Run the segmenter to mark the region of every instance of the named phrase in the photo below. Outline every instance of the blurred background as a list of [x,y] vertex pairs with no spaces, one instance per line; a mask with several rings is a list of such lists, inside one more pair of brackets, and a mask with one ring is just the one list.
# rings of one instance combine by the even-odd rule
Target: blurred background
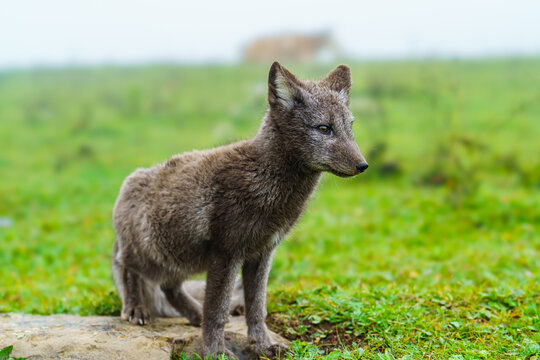
[[[114,235],[110,212],[123,179],[137,167],[148,167],[176,153],[216,146],[253,136],[266,110],[267,75],[270,64],[277,59],[302,79],[318,79],[342,62],[352,67],[351,109],[357,119],[354,126],[357,141],[371,166],[364,175],[347,180],[325,175],[320,188],[301,222],[277,252],[270,282],[270,311],[276,319],[299,318],[305,329],[283,332],[292,339],[325,334],[308,330],[326,318],[345,329],[341,340],[362,335],[364,349],[386,349],[391,338],[395,354],[411,346],[445,352],[469,346],[507,355],[529,341],[538,343],[538,308],[540,253],[540,5],[539,1],[341,1],[133,1],[35,1],[21,0],[4,3],[0,10],[0,311],[118,314],[119,306],[110,274],[110,257]],[[350,310],[334,318],[337,305],[323,309],[320,300],[332,298]],[[489,315],[470,316],[469,309],[489,309]],[[374,305],[383,303],[386,309],[399,306],[392,315]],[[404,326],[397,327],[386,321],[390,316]],[[419,327],[433,334],[433,339],[417,331]],[[418,302],[437,308],[425,312]],[[297,299],[310,298],[311,308]],[[320,319],[307,317],[316,310]],[[438,338],[454,340],[444,344]]]
[[163,62],[184,63],[235,63],[242,60],[269,62],[274,59],[311,61],[316,60],[332,61],[338,56],[351,59],[447,58],[522,55],[536,55],[540,51],[539,36],[540,31],[538,2],[531,0],[518,0],[510,4],[503,0],[453,1],[412,0],[405,4],[392,0],[372,1],[290,1],[254,2],[245,0],[217,1],[182,1],[162,0],[151,2],[138,0],[84,1],[53,0],[46,3],[29,0],[23,0],[4,5],[0,14],[0,66],[4,68],[46,66],[119,65]]

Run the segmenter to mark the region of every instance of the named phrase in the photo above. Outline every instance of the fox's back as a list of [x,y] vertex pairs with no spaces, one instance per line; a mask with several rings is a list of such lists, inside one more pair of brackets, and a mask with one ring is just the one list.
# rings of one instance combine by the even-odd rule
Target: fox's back
[[[192,258],[203,257],[211,237],[211,219],[213,215],[216,195],[215,177],[233,161],[237,162],[247,142],[241,142],[203,151],[195,151],[173,156],[168,160],[147,169],[138,169],[125,179],[114,209],[114,221],[116,229],[123,239],[130,239],[134,247],[162,253],[173,252],[172,258]],[[164,257],[156,255],[156,260],[163,261]]]

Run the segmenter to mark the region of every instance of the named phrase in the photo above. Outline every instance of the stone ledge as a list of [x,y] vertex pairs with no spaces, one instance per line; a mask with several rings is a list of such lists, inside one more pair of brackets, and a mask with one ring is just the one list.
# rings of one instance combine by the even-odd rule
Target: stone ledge
[[[113,360],[148,359],[169,359],[172,352],[184,352],[189,355],[200,352],[202,348],[202,334],[200,328],[189,325],[185,318],[157,318],[150,325],[140,326],[123,321],[119,317],[97,316],[56,315],[46,316],[8,313],[0,315],[0,348],[10,345],[14,346],[12,357],[25,357],[29,359],[108,359]],[[241,359],[256,359],[257,357],[246,337],[247,330],[243,316],[236,316],[231,318],[225,329],[227,347]],[[279,343],[288,345],[287,341],[276,334],[272,333],[274,340]]]

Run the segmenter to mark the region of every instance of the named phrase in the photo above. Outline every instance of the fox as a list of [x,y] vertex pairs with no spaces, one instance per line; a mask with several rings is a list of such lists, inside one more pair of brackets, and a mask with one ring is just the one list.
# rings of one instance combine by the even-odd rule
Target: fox
[[[276,344],[270,336],[266,323],[266,289],[273,256],[276,248],[298,221],[319,183],[323,171],[345,178],[355,176],[367,170],[368,165],[355,140],[352,127],[354,118],[349,108],[350,91],[352,83],[350,68],[346,65],[339,65],[319,81],[301,80],[278,62],[273,62],[268,73],[268,108],[254,138],[203,151],[196,150],[175,156],[152,167],[137,169],[123,182],[113,210],[115,234],[112,259],[112,273],[122,303],[121,318],[135,324],[146,325],[154,317],[183,315],[193,325],[202,327],[203,357],[224,355],[233,358],[237,358],[224,344],[224,328],[229,316],[232,291],[237,285],[240,270],[248,338],[260,355],[274,358],[287,351],[286,346]],[[202,304],[182,286],[191,275],[205,272],[206,282]]]

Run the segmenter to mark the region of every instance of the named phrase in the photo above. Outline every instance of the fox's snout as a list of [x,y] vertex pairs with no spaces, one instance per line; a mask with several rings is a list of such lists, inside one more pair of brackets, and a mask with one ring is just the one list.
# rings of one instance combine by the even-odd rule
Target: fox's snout
[[[366,160],[357,145],[353,140],[349,142],[347,148],[346,146],[345,155],[343,159],[345,162],[341,166],[337,165],[338,168],[343,168],[343,172],[349,174],[349,176],[354,176],[365,171],[369,166]],[[345,171],[345,167],[349,168]],[[350,159],[346,161],[345,159]]]
[[353,162],[344,161],[344,162],[340,161],[334,162],[329,171],[338,176],[343,177],[352,177],[364,172],[369,166],[365,160],[362,155],[361,158]]

